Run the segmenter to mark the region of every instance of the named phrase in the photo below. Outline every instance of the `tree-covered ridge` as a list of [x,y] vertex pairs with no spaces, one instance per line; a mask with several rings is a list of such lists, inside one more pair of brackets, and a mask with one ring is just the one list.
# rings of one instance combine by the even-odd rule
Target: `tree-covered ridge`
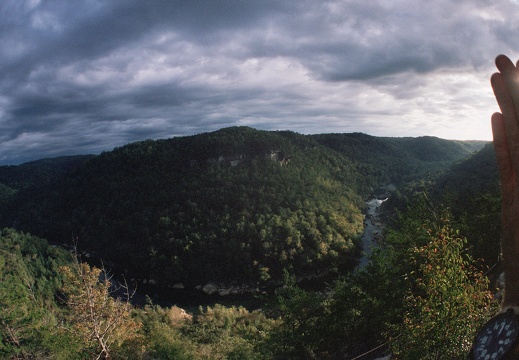
[[[401,179],[397,173],[384,173],[408,155],[393,142],[353,133],[362,150],[362,138],[372,144],[365,149],[371,153],[346,153],[343,136],[338,136],[343,152],[311,137],[289,132],[260,132],[247,128],[233,128],[198,136],[130,144],[74,165],[39,190],[31,185],[18,191],[3,210],[0,220],[44,235],[53,240],[68,242],[74,236],[78,245],[119,266],[116,270],[170,284],[181,281],[190,286],[208,281],[237,282],[277,280],[291,272],[285,287],[276,290],[277,298],[264,312],[213,306],[188,315],[177,307],[165,308],[149,303],[139,310],[110,295],[109,278],[98,268],[72,261],[69,255],[42,240],[7,229],[0,234],[0,318],[3,322],[0,357],[70,359],[100,357],[150,359],[251,359],[352,358],[386,342],[396,354],[432,354],[452,350],[452,358],[462,358],[476,330],[494,308],[482,271],[494,263],[474,262],[468,254],[478,258],[498,248],[499,231],[497,181],[489,170],[495,163],[490,147],[452,166],[452,161],[473,151],[455,146],[459,153],[448,160],[422,161],[416,155],[406,178],[413,180],[412,192],[391,196],[406,202],[384,234],[366,269],[348,272],[356,258],[356,236],[345,237],[363,227],[361,210],[364,196],[376,186]],[[85,336],[96,328],[84,315],[84,290],[78,283],[90,286],[98,324],[112,324],[112,308],[120,309],[121,324],[113,326],[113,342]],[[300,289],[295,279],[326,274],[342,274],[337,282],[327,277],[328,288],[318,292]],[[369,160],[373,173],[366,175],[360,171]],[[428,190],[429,196],[413,196],[417,189]],[[429,170],[444,169],[444,174],[426,174]],[[468,196],[467,212],[461,205]],[[7,333],[16,327],[14,339]],[[439,328],[435,318],[443,318]],[[446,145],[434,139],[433,144]]]
[[[61,157],[49,159],[44,159],[33,161],[16,166],[0,166],[0,204],[7,204],[11,201],[15,200],[17,194],[19,198],[28,198],[43,191],[48,191],[48,188],[65,176],[74,168],[93,156],[85,155],[87,156],[79,156]],[[18,194],[21,191],[22,195]]]
[[82,156],[74,156],[51,158],[38,160],[29,162],[15,166],[0,166],[0,183],[17,190],[21,190],[39,184],[46,184],[53,181],[60,176],[64,175],[81,163],[93,157],[92,155],[86,155]]
[[337,151],[353,161],[357,170],[365,180],[364,184],[374,188],[383,184],[392,183],[401,184],[421,177],[428,172],[442,170],[454,162],[461,160],[482,148],[486,142],[478,141],[460,141],[446,140],[427,136],[415,138],[394,138],[376,137],[360,133],[351,133],[349,134],[331,134],[311,135],[313,139],[326,146]]
[[482,193],[486,193],[499,194],[499,182],[497,166],[493,144],[488,144],[472,156],[446,170],[436,183],[434,191],[440,193],[455,193],[459,196],[459,200],[466,206],[468,199]]
[[490,267],[498,261],[500,250],[500,243],[501,223],[500,219],[501,205],[498,170],[493,145],[488,143],[482,150],[465,160],[451,167],[441,175],[430,190],[431,195],[438,199],[442,199],[451,208],[454,215],[469,240],[474,258],[483,258]]
[[69,242],[72,236],[79,238],[79,245],[120,266],[134,277],[170,284],[179,283],[198,285],[211,281],[247,283],[281,279],[284,268],[301,277],[340,273],[354,267],[360,249],[358,241],[363,228],[363,199],[380,185],[401,181],[404,173],[408,178],[433,169],[444,168],[453,161],[469,154],[473,149],[465,144],[432,138],[410,139],[377,138],[361,134],[306,136],[289,131],[273,132],[237,127],[193,136],[154,141],[150,140],[129,144],[76,164],[65,176],[45,187],[30,186],[16,194],[10,202],[1,208],[1,224],[19,228],[59,242]]
[[370,264],[364,269],[350,274],[331,284],[329,291],[315,292],[300,289],[290,277],[285,286],[277,291],[277,299],[263,311],[249,311],[241,307],[224,307],[220,305],[202,308],[191,315],[176,307],[165,308],[149,303],[139,309],[131,305],[124,294],[115,296],[108,272],[83,263],[60,248],[49,246],[44,240],[9,229],[1,230],[0,239],[0,358],[113,359],[323,359],[353,358],[385,342],[398,358],[430,357],[448,353],[451,358],[464,359],[476,330],[496,309],[496,303],[488,289],[488,282],[464,250],[466,240],[451,225],[449,211],[437,209],[420,196],[399,218],[398,225],[389,231],[381,249],[373,253]]
[[100,155],[74,170],[57,191],[40,196],[41,200],[23,203],[13,213],[12,222],[18,222],[33,232],[62,241],[68,241],[73,233],[79,238],[80,246],[93,250],[126,267],[136,277],[149,278],[163,283],[182,282],[194,285],[210,281],[255,282],[259,280],[280,279],[283,268],[293,269],[300,277],[335,271],[353,266],[358,248],[356,244],[363,227],[362,202],[355,189],[356,177],[348,160],[299,134],[287,132],[271,133],[245,128],[232,128],[213,133],[177,139],[134,143]]

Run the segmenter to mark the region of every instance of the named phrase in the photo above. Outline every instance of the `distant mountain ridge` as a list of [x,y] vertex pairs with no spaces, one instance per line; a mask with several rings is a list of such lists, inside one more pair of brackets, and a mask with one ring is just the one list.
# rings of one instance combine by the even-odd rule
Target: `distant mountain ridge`
[[279,280],[286,268],[300,277],[342,273],[355,266],[360,251],[359,237],[363,229],[363,200],[381,185],[404,182],[428,172],[445,169],[478,151],[485,143],[452,141],[430,137],[416,138],[380,138],[358,133],[344,134],[303,135],[288,131],[261,131],[246,127],[235,127],[193,136],[133,143],[95,156],[48,159],[12,167],[0,167],[0,226],[12,226],[56,242],[70,242],[73,236],[80,246],[111,262],[134,277],[167,284],[182,283],[196,286],[207,282],[252,283]]

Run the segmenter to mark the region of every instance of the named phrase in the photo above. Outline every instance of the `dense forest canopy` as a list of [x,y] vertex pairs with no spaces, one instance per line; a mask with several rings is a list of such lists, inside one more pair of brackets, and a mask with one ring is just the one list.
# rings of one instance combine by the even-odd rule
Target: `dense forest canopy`
[[353,268],[360,253],[359,238],[363,230],[363,200],[378,187],[390,183],[399,184],[432,171],[438,171],[470,155],[484,144],[480,142],[449,141],[431,137],[415,138],[379,138],[362,134],[336,134],[307,136],[288,131],[272,132],[243,127],[236,127],[193,136],[133,143],[96,156],[51,159],[10,167],[0,167],[0,225],[17,227],[59,243],[70,243],[73,237],[80,248],[90,251],[122,268],[134,277],[167,284],[180,283],[195,285],[211,282],[246,283],[281,279],[284,268],[302,278],[325,274],[343,273]]
[[[0,225],[11,227],[0,231],[0,355],[9,358],[53,358],[220,359],[330,359],[355,357],[381,344],[397,358],[416,358],[417,354],[449,354],[449,358],[464,359],[476,328],[495,311],[494,284],[486,276],[497,277],[499,268],[486,272],[496,262],[499,249],[499,200],[497,169],[491,144],[442,140],[435,138],[379,138],[361,134],[303,135],[291,132],[270,132],[241,127],[188,137],[133,143],[99,155],[46,159],[16,166],[0,166]],[[54,244],[73,244],[80,252],[122,274],[164,286],[181,282],[187,287],[207,283],[268,285],[275,286],[262,311],[216,305],[191,311],[155,305],[149,297],[137,307],[130,304],[125,291],[112,293],[111,274],[81,261],[79,257],[26,232],[44,237]],[[383,206],[386,229],[366,268],[355,268],[361,252],[360,236],[363,232],[365,201],[390,183],[394,190]],[[301,279],[316,279],[323,285],[318,289],[301,288]],[[89,336],[101,326],[111,329],[108,336]],[[92,316],[85,316],[85,309],[96,308]]]

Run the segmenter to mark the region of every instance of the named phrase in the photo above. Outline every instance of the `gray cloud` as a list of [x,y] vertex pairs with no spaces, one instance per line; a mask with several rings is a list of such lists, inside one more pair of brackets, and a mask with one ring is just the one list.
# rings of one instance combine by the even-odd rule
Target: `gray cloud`
[[41,157],[104,151],[131,141],[195,134],[233,125],[246,125],[264,129],[288,129],[304,133],[361,131],[380,136],[409,136],[432,135],[449,138],[489,138],[488,117],[496,108],[488,83],[494,56],[501,52],[517,57],[516,36],[519,29],[515,19],[519,6],[514,0],[440,0],[435,2],[330,0],[326,1],[290,1],[200,0],[107,2],[94,0],[67,2],[51,0],[6,0],[0,4],[0,164],[15,163]]

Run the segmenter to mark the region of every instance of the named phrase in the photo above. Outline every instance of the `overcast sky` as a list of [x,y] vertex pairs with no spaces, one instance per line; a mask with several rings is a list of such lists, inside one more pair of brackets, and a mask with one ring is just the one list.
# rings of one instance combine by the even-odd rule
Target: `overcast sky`
[[377,136],[436,136],[448,139],[491,139],[489,117],[497,108],[489,83],[496,54],[503,53],[516,60],[519,55],[519,2],[512,0],[271,0],[193,0],[163,1],[123,0],[75,1],[1,0],[0,8],[0,164],[14,164],[37,158],[100,152],[138,140],[166,138],[212,131],[225,127],[244,125],[266,130],[292,130],[303,134],[361,132]]

